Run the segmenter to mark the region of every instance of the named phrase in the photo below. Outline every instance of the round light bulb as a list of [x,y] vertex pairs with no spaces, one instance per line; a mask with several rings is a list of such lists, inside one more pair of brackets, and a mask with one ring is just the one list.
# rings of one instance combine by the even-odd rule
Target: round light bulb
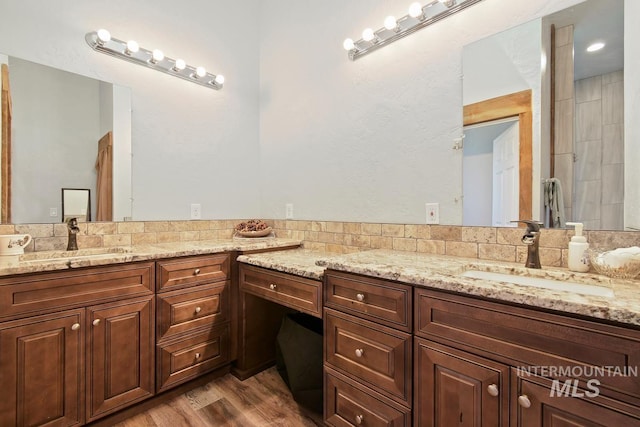
[[396,28],[397,26],[397,22],[394,16],[389,16],[385,18],[384,25],[387,30],[392,30]]
[[175,64],[175,69],[179,70],[183,70],[186,68],[186,64],[184,60],[180,59],[176,59]]
[[415,2],[410,5],[409,10],[409,15],[414,18],[417,18],[423,15],[422,7],[420,3],[416,2]]
[[586,48],[587,52],[595,52],[605,47],[605,43],[601,42],[598,42],[591,44],[587,49]]
[[355,47],[354,41],[350,38],[348,38],[344,40],[343,45],[344,49],[348,51],[353,50]]
[[111,36],[108,30],[104,29],[99,29],[97,32],[98,41],[102,43],[105,43],[111,40]]
[[368,41],[372,41],[374,38],[375,37],[374,32],[371,28],[367,28],[363,31],[362,36],[363,40]]
[[127,47],[127,51],[130,53],[135,53],[139,51],[139,46],[137,42],[133,40],[129,40],[126,45]]
[[203,67],[200,66],[196,68],[196,74],[198,77],[202,77],[206,76],[206,69]]
[[219,75],[216,76],[214,80],[217,84],[223,84],[225,80],[224,76],[219,74]]
[[152,58],[154,62],[158,62],[163,60],[164,58],[164,54],[161,50],[157,49],[154,49],[152,53]]

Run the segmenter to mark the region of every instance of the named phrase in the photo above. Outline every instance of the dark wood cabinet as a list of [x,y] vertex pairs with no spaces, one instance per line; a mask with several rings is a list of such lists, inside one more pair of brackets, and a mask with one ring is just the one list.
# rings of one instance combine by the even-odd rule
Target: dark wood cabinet
[[112,412],[152,396],[154,392],[154,314],[152,297],[146,297],[141,299],[127,300],[91,307],[87,311],[87,421],[91,421]]
[[415,380],[414,425],[422,427],[456,426],[467,427],[507,427],[509,422],[508,418],[509,386],[509,367],[499,363],[416,337],[414,346]]
[[1,380],[0,403],[0,426],[35,426],[44,424],[54,426],[73,426],[82,425],[84,418],[84,309],[78,309],[13,321],[0,324],[0,376]]

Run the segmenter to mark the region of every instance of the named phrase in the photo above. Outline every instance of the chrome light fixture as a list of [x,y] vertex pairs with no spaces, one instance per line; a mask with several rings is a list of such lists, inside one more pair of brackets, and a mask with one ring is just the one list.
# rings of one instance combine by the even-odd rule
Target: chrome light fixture
[[87,33],[85,39],[89,46],[96,51],[106,54],[156,70],[203,86],[218,90],[223,88],[224,76],[220,74],[215,75],[206,71],[204,67],[194,67],[186,64],[184,60],[180,59],[173,59],[165,56],[161,50],[157,49],[150,51],[141,47],[134,40],[124,41],[118,39],[112,38],[109,32],[104,29]]
[[368,27],[362,34],[362,38],[356,41],[352,39],[348,38],[344,40],[343,45],[344,49],[348,51],[348,55],[351,60],[357,59],[375,50],[387,45],[416,31],[462,10],[483,0],[432,0],[424,6],[421,3],[415,2],[410,5],[408,10],[408,14],[396,20],[393,16],[388,16],[384,21],[384,26],[374,32]]

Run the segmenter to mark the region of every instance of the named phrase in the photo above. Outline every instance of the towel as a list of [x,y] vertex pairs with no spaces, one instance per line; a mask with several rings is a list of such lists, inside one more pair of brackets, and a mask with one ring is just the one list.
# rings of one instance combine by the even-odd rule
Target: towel
[[560,181],[556,178],[545,179],[543,184],[544,188],[544,199],[545,215],[548,215],[548,219],[545,225],[549,228],[565,228],[565,213],[562,190]]

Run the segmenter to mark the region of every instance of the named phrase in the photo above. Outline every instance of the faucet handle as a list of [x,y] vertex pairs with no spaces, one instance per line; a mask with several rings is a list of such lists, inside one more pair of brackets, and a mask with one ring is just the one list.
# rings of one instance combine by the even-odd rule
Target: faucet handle
[[527,224],[527,233],[538,232],[540,231],[541,227],[544,225],[540,222],[532,220],[515,220],[510,222],[515,223],[522,223]]

